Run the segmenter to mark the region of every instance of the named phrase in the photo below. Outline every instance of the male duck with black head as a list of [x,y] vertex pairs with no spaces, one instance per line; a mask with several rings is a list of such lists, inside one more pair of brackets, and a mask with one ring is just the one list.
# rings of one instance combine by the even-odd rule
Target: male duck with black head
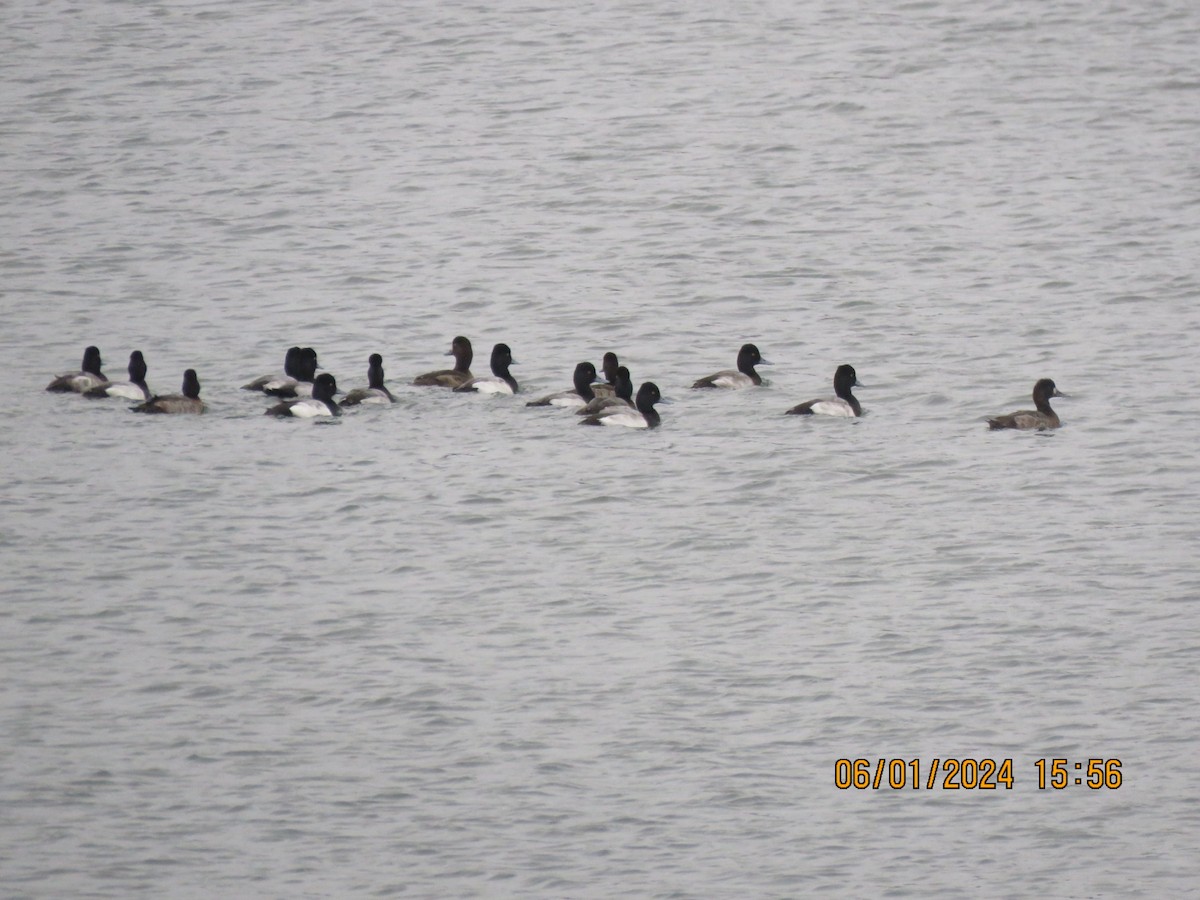
[[94,346],[88,346],[84,352],[80,371],[57,376],[46,387],[46,391],[68,393],[82,393],[107,383],[108,379],[101,372],[102,361],[99,349]]
[[736,370],[723,370],[696,381],[691,387],[703,389],[714,388],[737,389],[762,385],[763,381],[755,369],[755,365],[770,365],[770,362],[762,357],[756,345],[748,343],[742,346],[738,353]]
[[314,382],[319,365],[317,352],[311,346],[299,349],[294,360],[292,374],[285,378],[269,382],[262,387],[264,394],[281,398],[304,398],[312,396]]
[[142,351],[136,350],[131,353],[128,365],[129,382],[109,382],[92,388],[84,392],[84,396],[91,398],[119,398],[142,401],[149,399],[151,395],[146,382],[147,368]]
[[788,410],[786,414],[797,415],[825,415],[843,417],[858,417],[862,415],[861,405],[852,392],[852,388],[858,385],[855,369],[851,365],[843,364],[838,367],[834,376],[834,388],[836,396],[832,398],[825,398],[807,401]]
[[298,364],[302,350],[299,346],[293,346],[286,350],[283,375],[275,374],[261,376],[242,386],[242,390],[262,392],[268,383],[282,383],[288,380],[295,380],[298,375]]
[[1046,430],[1057,429],[1062,425],[1058,415],[1050,406],[1050,397],[1066,397],[1057,388],[1053,379],[1043,378],[1035,383],[1032,395],[1036,410],[1022,410],[988,419],[989,430],[1013,429],[1020,430]]
[[517,364],[508,345],[504,343],[497,343],[493,348],[490,359],[491,377],[474,377],[453,389],[457,392],[473,392],[485,394],[503,394],[512,395],[518,392],[519,388],[517,381],[510,373],[509,367]]
[[574,371],[573,381],[574,389],[557,392],[527,403],[526,406],[551,406],[573,408],[577,408],[585,405],[595,398],[593,387],[597,374],[594,365],[589,362],[585,361],[577,364]]
[[429,386],[453,388],[457,388],[473,377],[470,368],[473,358],[473,352],[470,340],[460,335],[453,339],[450,349],[445,355],[455,356],[455,368],[429,372],[415,378],[412,384],[418,386]]
[[311,397],[285,401],[267,410],[264,414],[279,417],[310,418],[340,416],[342,411],[339,405],[334,398],[337,390],[335,378],[332,374],[326,372],[317,376],[313,384]]
[[651,382],[645,382],[638,390],[634,408],[615,406],[609,407],[596,414],[587,416],[580,420],[580,424],[587,425],[616,426],[635,428],[657,428],[661,421],[660,415],[655,408],[655,403],[668,402],[662,398],[658,386]]

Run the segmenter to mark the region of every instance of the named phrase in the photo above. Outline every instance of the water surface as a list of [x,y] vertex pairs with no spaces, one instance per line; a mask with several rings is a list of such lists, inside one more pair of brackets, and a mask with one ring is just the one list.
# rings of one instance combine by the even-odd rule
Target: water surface
[[[15,3],[0,10],[0,298],[7,377],[0,524],[0,886],[8,897],[249,896],[1180,896],[1195,892],[1197,625],[1197,270],[1198,13],[1191,5],[823,5],[503,4],[189,2]],[[575,363],[610,351],[673,399],[654,433],[578,428],[568,413],[408,387],[462,333],[473,338],[479,372],[494,341],[512,345],[526,394],[566,387]],[[398,404],[321,424],[272,421],[240,383],[279,367],[288,345],[313,345],[344,388],[365,383],[367,355],[382,352]],[[175,391],[185,367],[199,369],[208,415],[153,418],[41,389],[96,343],[116,376],[133,348],[146,353],[152,389]],[[836,790],[833,763],[842,758],[1012,758],[1012,791]],[[1026,406],[1034,380],[1057,380],[1064,427],[1052,435],[988,434],[986,416]],[[858,421],[803,421],[782,411],[824,393],[839,362],[856,365],[867,415]],[[1035,759],[1121,759],[1120,789],[1038,791]],[[721,396],[688,390],[693,379],[730,365],[745,340],[773,361],[766,388]]]

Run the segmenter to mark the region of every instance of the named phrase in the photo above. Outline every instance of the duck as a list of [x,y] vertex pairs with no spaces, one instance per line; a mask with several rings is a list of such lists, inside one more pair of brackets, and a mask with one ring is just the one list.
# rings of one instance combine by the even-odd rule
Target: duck
[[610,407],[597,414],[585,417],[579,423],[585,425],[622,426],[633,428],[655,428],[661,423],[660,415],[654,407],[656,403],[664,401],[656,384],[652,382],[644,382],[637,392],[635,408]]
[[633,409],[633,386],[629,369],[624,366],[619,366],[615,373],[612,388],[615,393],[609,396],[602,396],[599,392],[596,385],[592,386],[597,395],[584,406],[577,410],[577,415],[594,415],[605,409],[618,408]]
[[205,404],[199,399],[200,384],[196,371],[190,368],[184,371],[181,394],[155,396],[144,402],[131,407],[132,411],[151,414],[199,414],[205,411]]
[[987,419],[990,430],[1010,429],[1027,430],[1046,430],[1059,428],[1061,424],[1060,418],[1049,405],[1050,397],[1067,397],[1058,390],[1054,381],[1048,378],[1044,378],[1037,381],[1033,387],[1032,396],[1037,411],[1022,410]]
[[[593,390],[596,398],[606,398],[616,396],[617,375],[620,368],[620,364],[617,354],[611,351],[605,353],[602,360],[601,373],[604,377],[604,381],[592,385]],[[629,394],[632,396],[632,385]]]
[[265,394],[281,398],[303,398],[312,396],[313,385],[319,365],[317,352],[311,347],[300,348],[294,359],[293,375],[269,382],[261,388]]
[[297,377],[297,365],[302,349],[296,345],[286,350],[283,375],[263,375],[242,386],[242,390],[262,392],[267,384],[274,382],[280,382]]
[[369,386],[365,388],[356,388],[347,393],[341,402],[341,406],[351,406],[367,404],[383,404],[392,403],[396,400],[384,383],[384,372],[381,354],[374,353],[369,356],[368,379]]
[[341,415],[341,408],[334,398],[337,390],[336,381],[333,375],[326,372],[317,376],[313,384],[311,397],[284,401],[267,410],[264,414],[279,417],[314,418]]
[[596,370],[592,363],[584,361],[577,364],[574,371],[573,381],[574,389],[547,395],[537,400],[528,402],[525,406],[552,406],[576,408],[584,405],[594,399],[593,383],[596,379]]
[[412,384],[418,386],[429,386],[457,388],[473,377],[469,369],[473,359],[473,352],[470,340],[460,335],[455,337],[452,341],[450,350],[444,355],[455,356],[455,367],[451,369],[440,370],[426,373],[415,378]]
[[128,365],[129,382],[108,382],[89,389],[84,392],[84,396],[95,399],[99,398],[112,397],[143,401],[150,399],[151,395],[145,380],[147,372],[147,368],[142,351],[135,350],[131,353]]
[[511,350],[507,344],[497,343],[493,348],[490,360],[490,366],[493,377],[473,377],[453,389],[457,392],[475,392],[487,394],[504,394],[511,395],[517,393],[519,389],[518,383],[509,370],[509,366],[518,364],[513,360]]
[[108,382],[107,378],[102,374],[102,361],[99,349],[95,346],[87,346],[84,351],[80,371],[55,377],[46,387],[46,391],[66,393],[83,393]]
[[724,388],[737,389],[762,385],[762,379],[755,369],[755,365],[770,365],[770,362],[762,357],[756,345],[748,343],[742,346],[737,357],[737,370],[723,370],[696,381],[691,387],[696,388]]
[[862,415],[861,405],[852,393],[852,388],[858,384],[855,370],[851,365],[843,364],[836,369],[833,381],[836,397],[806,401],[788,410],[786,414],[793,415],[825,415],[843,417],[858,417]]

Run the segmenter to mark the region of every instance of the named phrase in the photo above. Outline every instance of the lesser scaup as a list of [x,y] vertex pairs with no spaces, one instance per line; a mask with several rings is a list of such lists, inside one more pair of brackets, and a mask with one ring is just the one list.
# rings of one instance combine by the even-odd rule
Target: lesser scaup
[[295,358],[292,375],[283,379],[268,382],[262,389],[265,394],[281,398],[303,398],[312,396],[313,385],[319,365],[317,352],[311,347],[300,348]]
[[285,401],[267,410],[265,414],[280,417],[312,418],[319,417],[337,416],[341,415],[340,405],[333,399],[337,389],[334,376],[326,372],[317,376],[313,384],[311,397]]
[[723,370],[696,381],[691,387],[696,388],[726,388],[737,389],[762,385],[762,379],[755,369],[755,365],[771,365],[769,361],[762,358],[758,348],[753,344],[744,344],[737,355],[737,370]]
[[574,386],[572,390],[557,392],[527,403],[526,406],[552,406],[576,408],[584,405],[594,399],[593,383],[596,379],[596,371],[594,365],[585,361],[577,364],[574,371],[573,382]]
[[1050,407],[1049,401],[1050,397],[1066,397],[1057,388],[1053,379],[1044,378],[1037,381],[1031,394],[1037,411],[1022,410],[988,419],[989,428],[993,430],[1006,429],[1033,430],[1043,430],[1059,428],[1061,424],[1060,418]]
[[104,384],[108,381],[101,371],[102,361],[99,349],[94,346],[88,346],[84,352],[80,371],[55,377],[47,386],[46,390],[54,392],[72,392],[81,393]]
[[654,407],[656,403],[663,402],[658,388],[653,382],[646,382],[639,388],[636,399],[636,408],[610,407],[595,415],[587,416],[581,420],[580,424],[590,425],[619,426],[634,428],[655,428],[661,423],[660,415]]
[[460,386],[471,378],[470,366],[473,359],[473,352],[470,340],[460,335],[453,339],[450,350],[444,355],[455,356],[455,365],[453,369],[433,371],[419,376],[411,383],[418,386],[433,386],[455,388]]
[[617,373],[620,367],[619,359],[615,353],[610,351],[604,354],[600,372],[605,380],[592,385],[596,399],[616,396]]
[[146,382],[147,368],[142,352],[137,350],[131,353],[128,365],[129,382],[108,382],[85,391],[84,395],[90,398],[102,398],[109,397],[143,401],[149,399],[151,395]]
[[384,384],[384,372],[381,354],[375,353],[369,356],[368,378],[369,386],[365,388],[356,388],[347,393],[341,402],[342,406],[350,406],[366,404],[385,404],[395,402],[395,398]]
[[200,383],[195,369],[187,369],[184,373],[181,394],[155,396],[144,402],[131,407],[132,411],[153,414],[199,414],[205,410],[205,405],[200,399]]
[[836,397],[812,400],[798,405],[788,410],[786,414],[797,415],[826,415],[844,417],[860,417],[862,413],[860,402],[852,395],[852,388],[858,384],[855,369],[846,363],[838,367],[834,376],[834,386]]
[[605,409],[615,407],[629,409],[634,408],[633,397],[633,387],[630,373],[628,368],[620,365],[614,374],[614,380],[611,386],[614,393],[608,396],[602,396],[595,385],[592,386],[597,395],[584,406],[577,410],[577,415],[595,415]]
[[473,377],[453,389],[459,392],[475,392],[489,394],[516,394],[519,389],[517,381],[510,373],[509,366],[517,364],[513,359],[509,345],[499,342],[493,348],[490,360],[490,368],[493,373],[493,377]]
[[297,376],[297,365],[302,349],[296,345],[286,350],[283,375],[274,374],[261,376],[242,386],[241,390],[256,391],[262,392],[266,385],[273,382],[280,383],[290,379],[294,380]]

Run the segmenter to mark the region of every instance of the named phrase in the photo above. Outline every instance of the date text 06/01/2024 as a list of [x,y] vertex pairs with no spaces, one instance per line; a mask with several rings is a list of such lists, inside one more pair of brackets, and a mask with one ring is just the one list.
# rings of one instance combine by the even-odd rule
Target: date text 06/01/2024
[[[923,764],[920,759],[843,759],[836,760],[834,767],[834,785],[839,789],[904,789],[983,790],[1012,789],[1016,780],[1012,759],[934,758]],[[1086,787],[1093,790],[1118,789],[1122,783],[1121,760],[1089,758],[1085,761],[1074,762],[1065,758],[1043,758],[1035,761],[1038,788],[1059,790],[1072,786]]]

